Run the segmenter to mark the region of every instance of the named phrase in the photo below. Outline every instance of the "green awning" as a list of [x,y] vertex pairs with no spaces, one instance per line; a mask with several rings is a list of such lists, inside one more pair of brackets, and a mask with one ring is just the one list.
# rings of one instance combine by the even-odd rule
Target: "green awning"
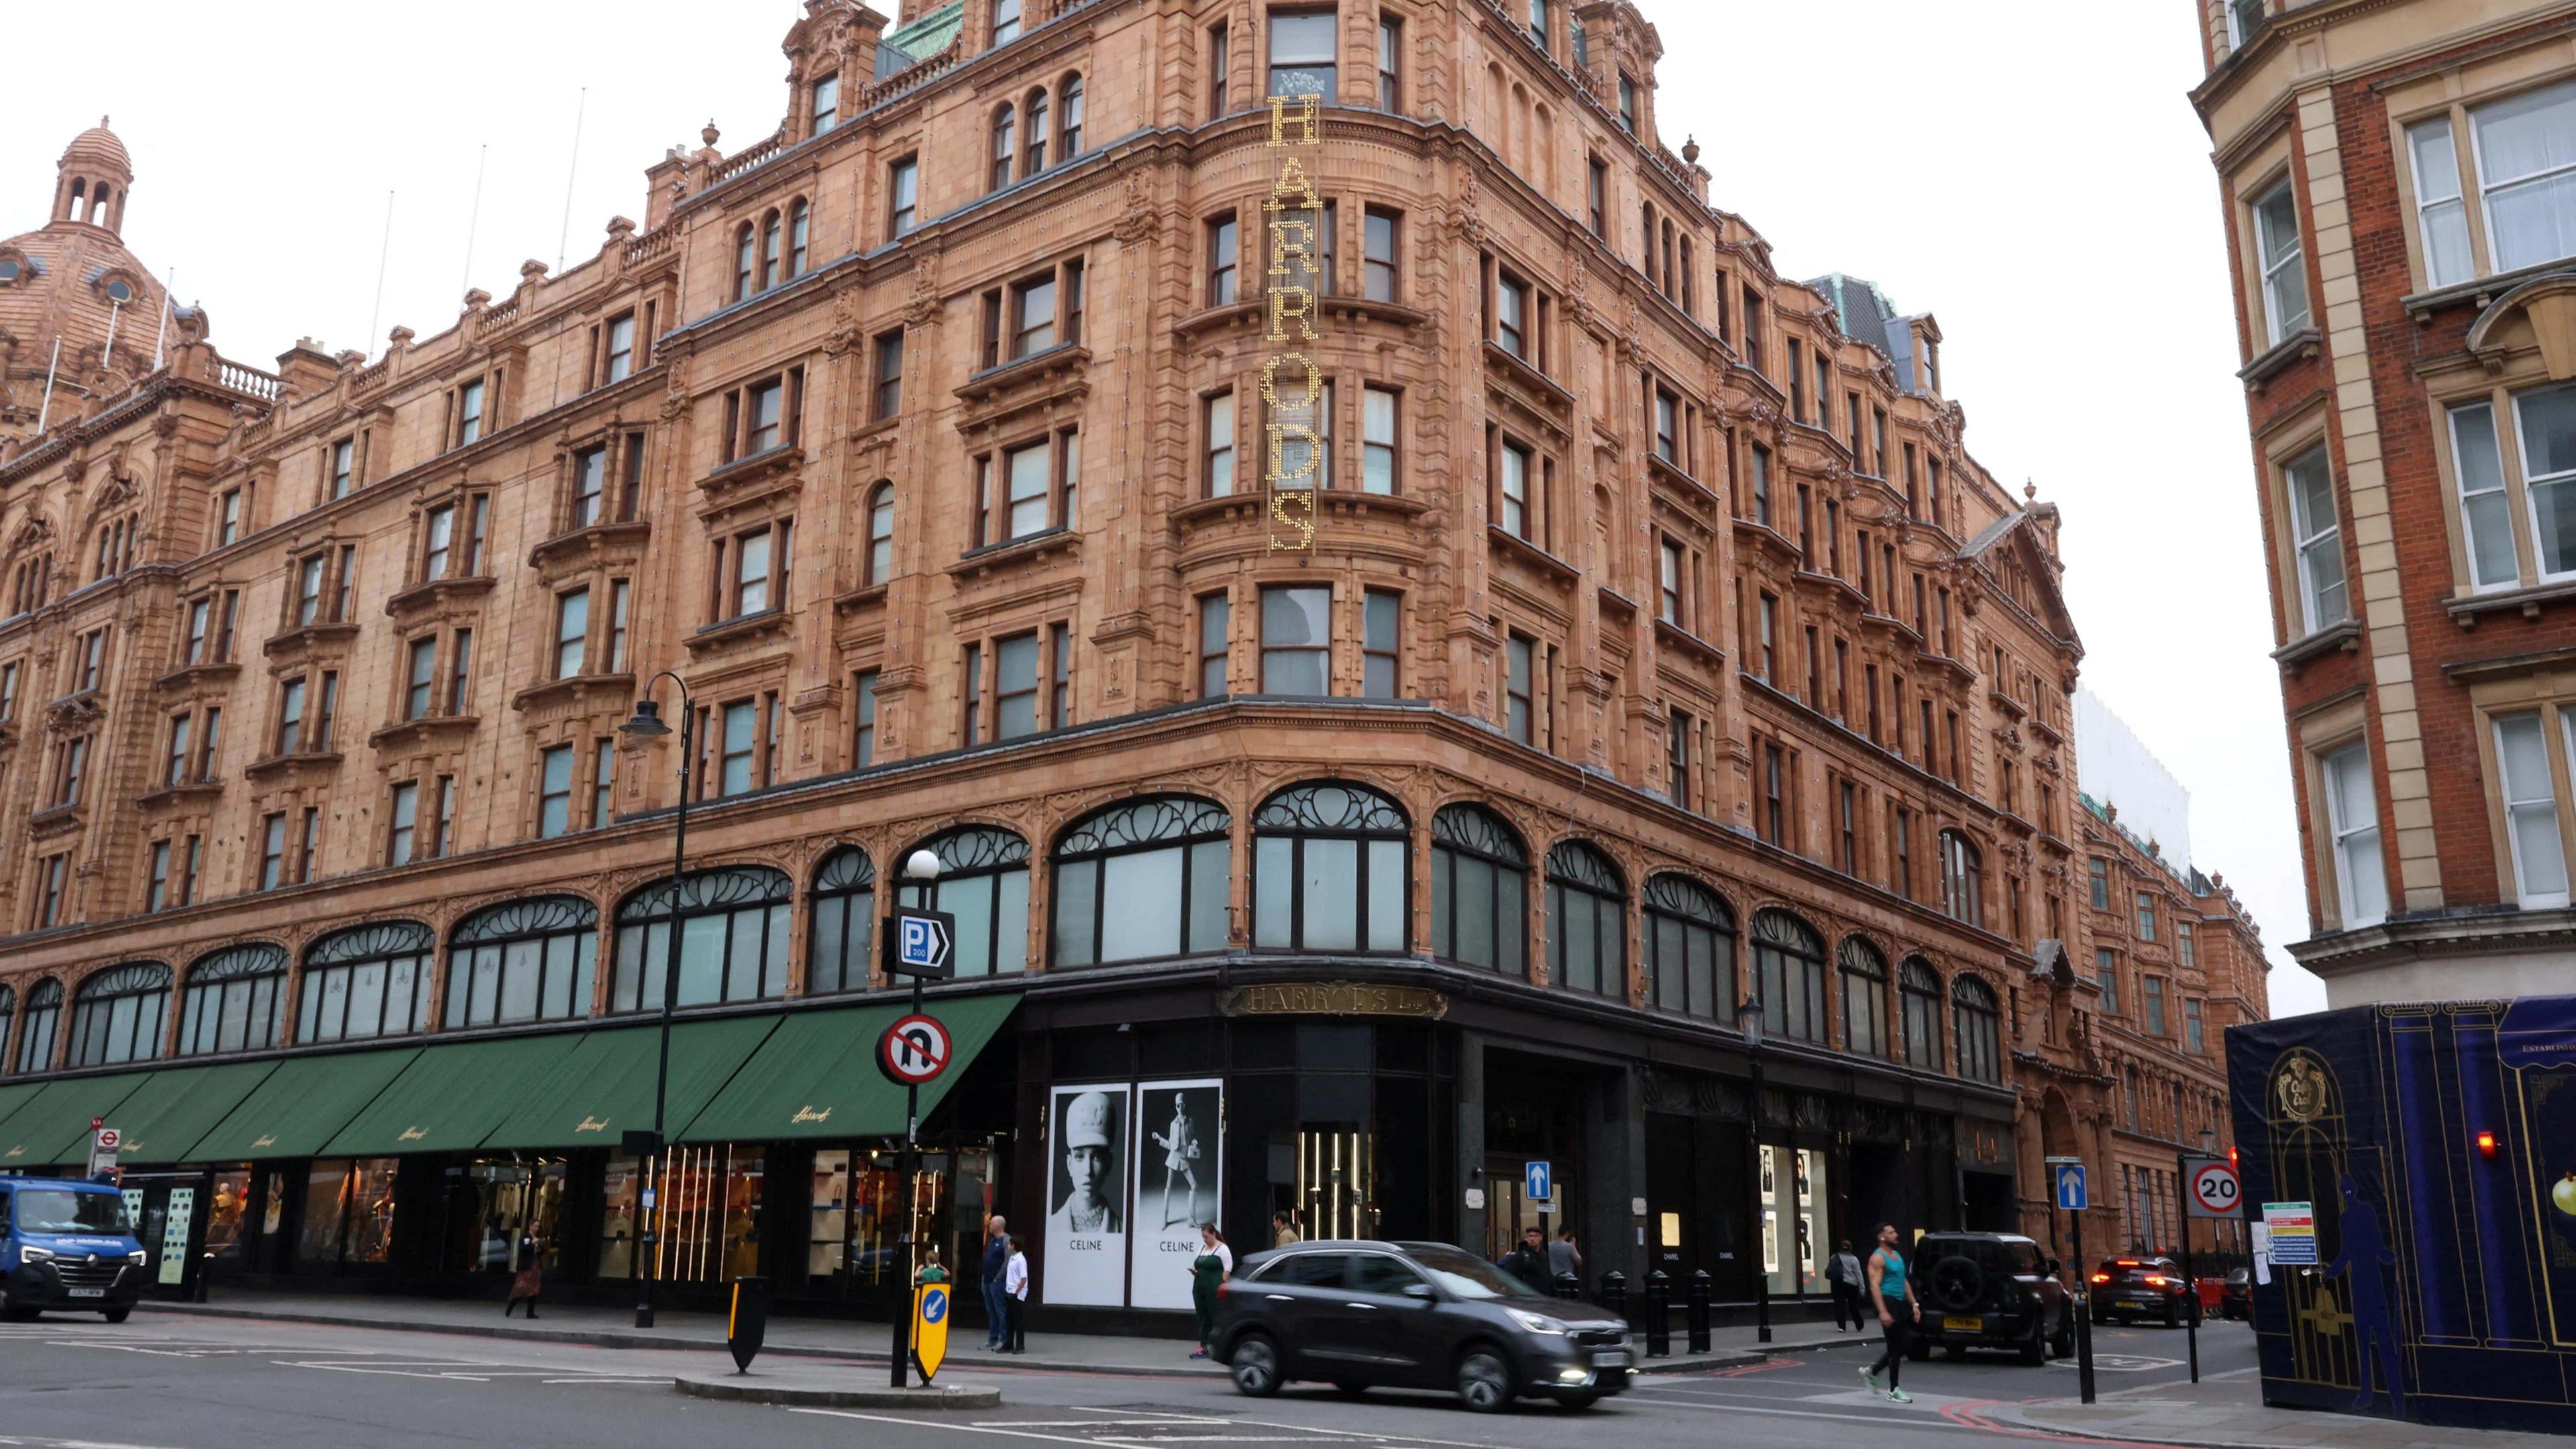
[[87,1164],[86,1138],[93,1118],[109,1115],[148,1078],[150,1072],[132,1072],[52,1081],[0,1126],[0,1167],[25,1168],[67,1163]]
[[[660,1045],[659,1025],[633,1025],[591,1030],[574,1046],[556,1039],[553,1074],[480,1144],[492,1150],[531,1150],[617,1144],[623,1131],[652,1127]],[[685,1124],[709,1102],[780,1023],[776,1015],[679,1023],[672,1029],[665,1124]]]
[[218,1162],[314,1156],[332,1136],[377,1097],[386,1085],[421,1053],[417,1046],[286,1059],[182,1159],[191,1161]]
[[376,1156],[474,1149],[519,1106],[533,1099],[572,1046],[563,1035],[454,1043],[427,1047],[322,1147],[320,1156]]
[[28,1082],[17,1082],[0,1085],[0,1133],[5,1133],[9,1121],[14,1114],[37,1096],[46,1084],[40,1081]]
[[[708,1106],[674,1139],[701,1142],[900,1135],[905,1129],[905,1092],[882,1076],[874,1061],[875,1044],[886,1026],[907,1012],[905,1006],[889,1004],[789,1014]],[[1019,1001],[1018,992],[945,999],[930,1005],[925,1012],[946,1026],[952,1040],[951,1064],[941,1077],[920,1091],[919,1111],[926,1118],[971,1064]]]
[[127,1165],[160,1165],[192,1160],[191,1148],[279,1067],[278,1061],[272,1060],[158,1070],[110,1114],[109,1123],[121,1132],[120,1162]]

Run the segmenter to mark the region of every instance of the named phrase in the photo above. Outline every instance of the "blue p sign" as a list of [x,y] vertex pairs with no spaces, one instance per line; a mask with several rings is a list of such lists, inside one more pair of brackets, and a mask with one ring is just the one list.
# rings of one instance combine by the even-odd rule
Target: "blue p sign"
[[2083,1211],[2089,1208],[2087,1184],[2085,1169],[2081,1163],[2059,1163],[2053,1165],[2055,1207],[2065,1211]]
[[945,979],[953,974],[954,918],[942,912],[899,908],[886,924],[888,967],[897,974]]

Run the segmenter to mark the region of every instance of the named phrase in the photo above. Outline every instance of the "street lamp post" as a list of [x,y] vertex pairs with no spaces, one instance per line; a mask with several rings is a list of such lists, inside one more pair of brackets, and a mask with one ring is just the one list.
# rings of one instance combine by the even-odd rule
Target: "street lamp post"
[[[638,1244],[645,1266],[639,1277],[639,1295],[634,1321],[636,1328],[654,1327],[661,1209],[653,1178],[666,1159],[665,1118],[673,1010],[680,975],[682,948],[678,908],[684,860],[694,746],[694,709],[689,693],[677,675],[665,669],[646,683],[647,691],[662,679],[669,679],[681,703],[679,782],[672,874],[673,918],[668,928],[665,976],[659,1015],[659,1047],[652,1132],[653,1152],[646,1168],[642,1189],[644,1217]],[[647,694],[637,700],[635,716],[619,727],[622,734],[641,741],[670,735],[670,728],[660,717],[658,704]]]
[[1763,1224],[1760,1197],[1761,1162],[1760,1125],[1764,1087],[1763,1059],[1764,1007],[1758,997],[1747,997],[1738,1008],[1735,1020],[1750,1053],[1751,1107],[1747,1118],[1751,1165],[1748,1180],[1751,1204],[1752,1241],[1749,1246],[1754,1275],[1758,1343],[1773,1342],[1768,1300],[1769,1293],[1768,1274],[1762,1251]]
[[[918,1084],[906,1087],[907,1124],[898,1180],[902,1194],[898,1249],[902,1272],[891,1285],[890,1316],[892,1324],[891,1387],[900,1390],[909,1386],[911,1320],[910,1297],[917,1266],[913,1232],[917,1222],[917,1174]],[[915,905],[922,910],[931,909],[933,888],[941,869],[936,853],[924,849],[915,851],[904,861],[903,877],[914,884],[917,894]],[[924,1007],[922,977],[913,975],[910,1013],[918,1016]]]

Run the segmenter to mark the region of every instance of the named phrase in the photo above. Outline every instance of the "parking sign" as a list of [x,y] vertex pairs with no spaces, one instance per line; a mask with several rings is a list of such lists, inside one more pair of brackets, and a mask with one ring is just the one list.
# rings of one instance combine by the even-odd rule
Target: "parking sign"
[[888,969],[894,974],[935,979],[947,979],[954,975],[953,948],[955,931],[953,915],[941,912],[899,907],[887,921],[885,957]]

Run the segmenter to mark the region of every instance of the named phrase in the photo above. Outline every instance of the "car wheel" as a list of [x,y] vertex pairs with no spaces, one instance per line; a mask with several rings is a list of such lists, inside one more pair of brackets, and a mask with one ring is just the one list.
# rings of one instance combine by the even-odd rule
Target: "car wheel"
[[1457,1389],[1462,1402],[1472,1411],[1483,1413],[1496,1412],[1508,1407],[1513,1397],[1511,1371],[1501,1356],[1490,1348],[1471,1348],[1460,1361],[1457,1372]]
[[102,1311],[105,1321],[111,1324],[121,1324],[127,1321],[132,1311],[130,1307],[121,1307]]
[[1569,1411],[1579,1411],[1590,1408],[1601,1398],[1600,1393],[1589,1391],[1565,1392],[1556,1396],[1556,1402]]
[[2165,1306],[2163,1326],[2170,1330],[2180,1326],[2181,1315],[2179,1302],[2169,1299]]
[[2019,1347],[2020,1361],[2027,1366],[2042,1366],[2047,1362],[2049,1355],[2049,1345],[2044,1320],[2034,1319],[2029,1340]]
[[1335,1382],[1334,1387],[1337,1392],[1348,1397],[1356,1397],[1364,1394],[1369,1386],[1363,1383],[1355,1382]]
[[1269,1397],[1277,1392],[1282,1382],[1279,1352],[1274,1342],[1265,1335],[1251,1334],[1235,1345],[1231,1357],[1231,1376],[1239,1392],[1250,1397]]

